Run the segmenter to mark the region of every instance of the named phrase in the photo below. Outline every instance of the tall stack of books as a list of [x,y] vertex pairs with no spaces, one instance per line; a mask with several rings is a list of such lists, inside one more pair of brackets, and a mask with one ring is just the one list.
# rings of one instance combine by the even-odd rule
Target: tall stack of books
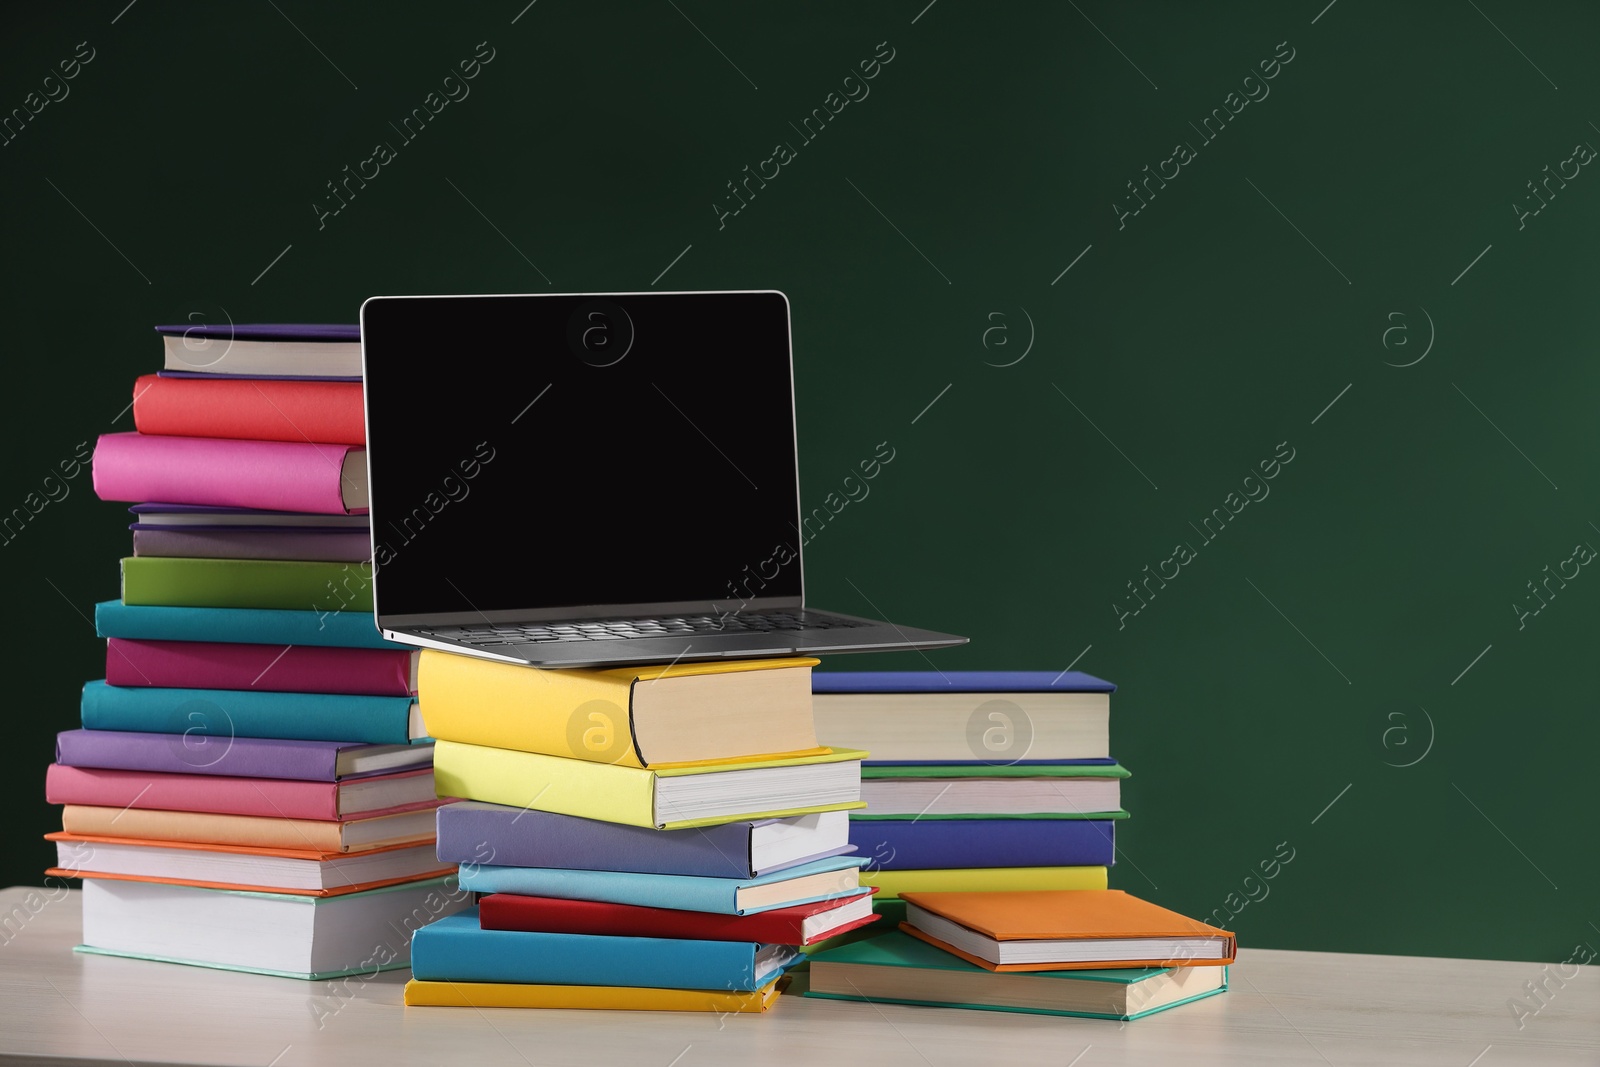
[[869,862],[862,881],[879,889],[879,909],[898,919],[897,899],[912,892],[1106,889],[1108,868],[1115,862],[1114,822],[1127,816],[1121,805],[1120,782],[1129,773],[1110,757],[1109,708],[1113,684],[1081,672],[822,672],[813,676],[818,736],[826,743],[848,735],[872,753],[862,770],[865,809],[851,814],[851,840]]
[[63,732],[46,783],[47,800],[64,805],[55,874],[83,879],[84,951],[313,978],[406,966],[409,931],[466,904],[435,852],[432,753],[414,706],[415,652],[381,639],[371,618],[358,331],[353,327],[230,327],[221,331],[166,329],[166,369],[136,381],[132,408],[138,432],[101,436],[93,460],[94,487],[101,499],[134,502],[133,555],[122,561],[122,598],[96,606],[96,630],[108,640],[106,678],[84,686],[81,729]]
[[435,774],[440,796],[460,799],[438,810],[438,858],[460,865],[460,887],[483,895],[478,907],[427,926],[415,937],[407,1004],[639,1009],[725,1012],[765,1010],[777,992],[776,982],[804,946],[873,921],[870,890],[859,885],[860,860],[849,843],[848,809],[859,808],[861,751],[818,745],[812,714],[811,659],[763,659],[666,666],[547,670],[425,649],[419,669],[420,705],[436,745]]

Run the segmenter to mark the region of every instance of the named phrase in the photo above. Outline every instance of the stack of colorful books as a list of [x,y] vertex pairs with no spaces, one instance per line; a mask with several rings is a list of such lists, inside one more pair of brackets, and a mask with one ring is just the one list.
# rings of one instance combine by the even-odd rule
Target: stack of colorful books
[[45,785],[49,802],[64,805],[55,874],[83,878],[84,951],[315,978],[406,966],[409,931],[466,904],[435,855],[433,758],[414,701],[415,652],[381,639],[370,615],[361,394],[357,327],[233,327],[220,332],[166,329],[167,370],[137,380],[132,407],[138,431],[100,437],[92,467],[99,497],[135,503],[134,555],[122,561],[123,596],[96,606],[96,630],[107,639],[106,677],[83,688],[81,729],[63,732]]
[[1109,707],[1113,684],[1079,672],[933,672],[818,672],[813,678],[818,735],[825,744],[849,735],[872,754],[862,769],[865,809],[851,814],[851,841],[869,862],[861,880],[879,890],[879,909],[897,920],[900,914],[892,902],[911,892],[1106,889],[1108,868],[1115,862],[1115,821],[1128,815],[1121,807],[1120,782],[1129,773],[1110,757]]
[[461,889],[483,894],[479,906],[423,928],[415,937],[406,1004],[639,1009],[728,1012],[765,1010],[801,947],[872,922],[871,891],[861,887],[846,811],[860,807],[860,751],[818,745],[813,721],[809,659],[739,660],[669,666],[547,670],[425,649],[418,674],[420,706],[436,743],[435,774],[440,796],[460,799],[438,810],[438,858],[459,865]]
[[807,995],[828,998],[1129,1020],[1225,992],[1237,947],[1233,935],[1116,890],[908,893],[904,899],[906,917],[897,930],[812,955]]

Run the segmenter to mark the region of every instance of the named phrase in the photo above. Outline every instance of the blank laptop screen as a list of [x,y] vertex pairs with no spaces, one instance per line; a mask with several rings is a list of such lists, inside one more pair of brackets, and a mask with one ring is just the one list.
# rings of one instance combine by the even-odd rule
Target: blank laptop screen
[[374,299],[362,311],[372,521],[380,616],[673,602],[696,603],[801,594],[788,303],[779,292]]

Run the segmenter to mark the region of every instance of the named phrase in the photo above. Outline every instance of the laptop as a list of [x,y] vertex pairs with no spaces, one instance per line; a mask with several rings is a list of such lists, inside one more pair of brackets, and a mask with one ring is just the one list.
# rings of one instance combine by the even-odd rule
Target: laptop
[[[376,624],[390,640],[507,662],[559,668],[943,647],[966,643],[963,637],[811,608],[805,601],[802,558],[806,543],[856,519],[850,510],[870,508],[870,479],[884,474],[879,446],[864,439],[828,503],[803,512],[799,493],[788,299],[777,290],[370,298],[360,309]],[[871,571],[864,565],[858,580],[870,597]]]

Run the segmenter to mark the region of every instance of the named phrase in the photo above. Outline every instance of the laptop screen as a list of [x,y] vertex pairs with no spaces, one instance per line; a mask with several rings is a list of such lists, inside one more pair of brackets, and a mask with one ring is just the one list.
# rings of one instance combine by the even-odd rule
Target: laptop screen
[[801,593],[797,482],[787,299],[777,292],[373,298],[362,309],[371,515],[379,617],[673,602],[704,604]]

